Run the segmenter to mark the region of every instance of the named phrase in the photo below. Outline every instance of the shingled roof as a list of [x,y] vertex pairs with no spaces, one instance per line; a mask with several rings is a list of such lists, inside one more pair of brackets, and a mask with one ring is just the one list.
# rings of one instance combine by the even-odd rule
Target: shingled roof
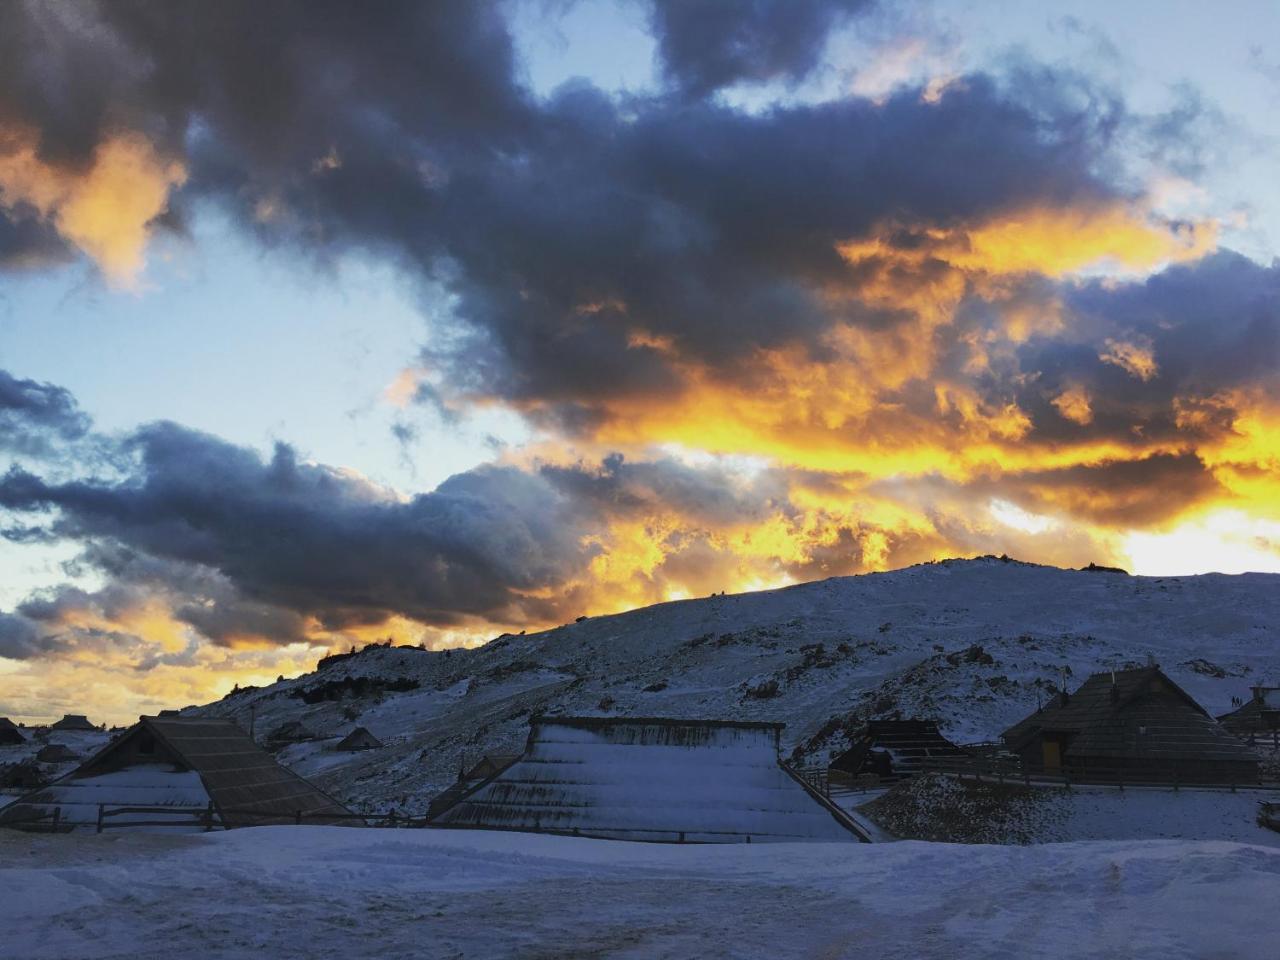
[[26,742],[26,737],[18,726],[6,717],[0,717],[0,744],[20,744]]
[[16,802],[16,806],[63,807],[65,822],[87,822],[85,808],[96,808],[98,804],[128,806],[157,804],[188,807],[212,802],[221,822],[228,827],[292,823],[300,812],[307,823],[344,823],[350,812],[343,805],[277,762],[229,719],[212,718],[142,717],[138,723],[100,750],[73,772],[46,788]]
[[1240,737],[1261,734],[1272,736],[1280,729],[1280,688],[1270,687],[1254,687],[1251,698],[1236,710],[1216,718],[1226,729]]
[[1017,750],[1037,736],[1061,734],[1070,736],[1063,757],[1070,762],[1086,758],[1101,760],[1138,760],[1156,762],[1256,763],[1256,756],[1225,730],[1193,699],[1155,665],[1141,668],[1094,674],[1073,694],[1055,696],[1051,702],[1004,732],[1003,739],[1011,749]]
[[533,719],[527,749],[518,761],[462,794],[432,820],[438,825],[562,833],[619,839],[678,842],[738,842],[780,840],[855,840],[856,828],[843,813],[812,793],[777,760],[781,724],[651,718],[545,717]]

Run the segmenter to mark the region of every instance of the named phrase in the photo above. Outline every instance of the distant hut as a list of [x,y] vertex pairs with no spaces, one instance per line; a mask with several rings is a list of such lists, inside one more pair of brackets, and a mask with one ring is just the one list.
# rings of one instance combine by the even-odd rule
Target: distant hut
[[848,841],[862,838],[859,830],[845,813],[815,792],[778,760],[781,724],[699,720],[574,717],[535,717],[524,754],[504,770],[471,788],[431,819],[435,825],[519,830],[617,839],[674,842]]
[[266,738],[268,744],[275,746],[317,739],[314,734],[302,721],[295,720],[283,723],[272,730]]
[[1258,758],[1155,665],[1142,668],[1094,674],[1074,693],[1059,692],[1052,701],[1003,733],[1004,743],[1030,767],[1050,771],[1064,771],[1075,778],[1108,780],[1125,777],[1212,783],[1232,783],[1253,780],[1258,777]]
[[359,726],[354,729],[341,741],[334,748],[341,751],[356,751],[381,748],[385,745],[363,726]]
[[35,759],[40,762],[49,763],[60,763],[79,760],[79,756],[67,746],[55,743],[44,746],[37,752]]
[[63,718],[50,726],[49,730],[60,731],[83,731],[96,732],[100,729],[90,722],[85,715],[66,714]]
[[916,774],[927,761],[965,758],[966,752],[941,735],[936,722],[924,720],[872,720],[851,747],[831,761],[829,769],[833,774],[849,777],[872,774],[884,779],[898,779]]
[[35,759],[28,759],[16,763],[0,766],[0,788],[8,790],[33,790],[44,786],[50,781]]
[[[108,807],[174,807],[173,818],[198,830],[190,815],[193,810],[210,810],[217,824],[226,828],[283,823],[345,823],[349,812],[343,805],[279,763],[229,720],[218,718],[145,717],[66,776],[0,810],[0,825],[6,818],[21,819],[61,808],[61,822],[79,826],[96,824],[100,804]],[[153,811],[111,819],[113,824],[127,825],[130,820],[155,820],[166,815]]]
[[1274,749],[1280,749],[1280,687],[1253,686],[1251,698],[1236,710],[1217,718],[1222,726],[1237,736],[1256,743],[1269,745]]
[[0,745],[18,745],[26,742],[26,738],[19,727],[5,717],[0,717]]

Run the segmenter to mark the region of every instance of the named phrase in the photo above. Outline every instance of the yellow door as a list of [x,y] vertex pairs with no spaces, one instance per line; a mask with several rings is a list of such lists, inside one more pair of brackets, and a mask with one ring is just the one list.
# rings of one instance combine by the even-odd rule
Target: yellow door
[[1060,745],[1057,741],[1045,740],[1043,743],[1043,751],[1044,767],[1047,769],[1059,769],[1061,766],[1061,750]]

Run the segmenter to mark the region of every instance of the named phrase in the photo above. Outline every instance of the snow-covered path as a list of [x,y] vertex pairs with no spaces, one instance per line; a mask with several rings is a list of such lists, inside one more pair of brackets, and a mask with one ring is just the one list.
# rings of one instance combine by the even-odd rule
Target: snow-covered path
[[901,843],[879,846],[810,844],[675,847],[506,833],[281,827],[184,837],[145,835],[46,837],[0,832],[0,954],[8,960],[95,958],[288,958],[583,957],[942,958],[977,957],[1274,958],[1280,938],[1280,850],[1218,842],[1130,841],[1007,847]]

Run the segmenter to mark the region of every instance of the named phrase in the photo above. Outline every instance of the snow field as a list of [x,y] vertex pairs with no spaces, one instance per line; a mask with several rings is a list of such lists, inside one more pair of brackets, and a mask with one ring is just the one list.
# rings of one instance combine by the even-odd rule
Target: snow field
[[0,918],[5,957],[20,960],[207,958],[521,957],[936,958],[1274,958],[1280,937],[1280,850],[1225,842],[1145,841],[1070,843],[1027,847],[973,846],[908,842],[882,845],[788,844],[739,846],[653,845],[486,831],[380,831],[282,826],[187,837],[128,835],[71,838],[0,833]]

